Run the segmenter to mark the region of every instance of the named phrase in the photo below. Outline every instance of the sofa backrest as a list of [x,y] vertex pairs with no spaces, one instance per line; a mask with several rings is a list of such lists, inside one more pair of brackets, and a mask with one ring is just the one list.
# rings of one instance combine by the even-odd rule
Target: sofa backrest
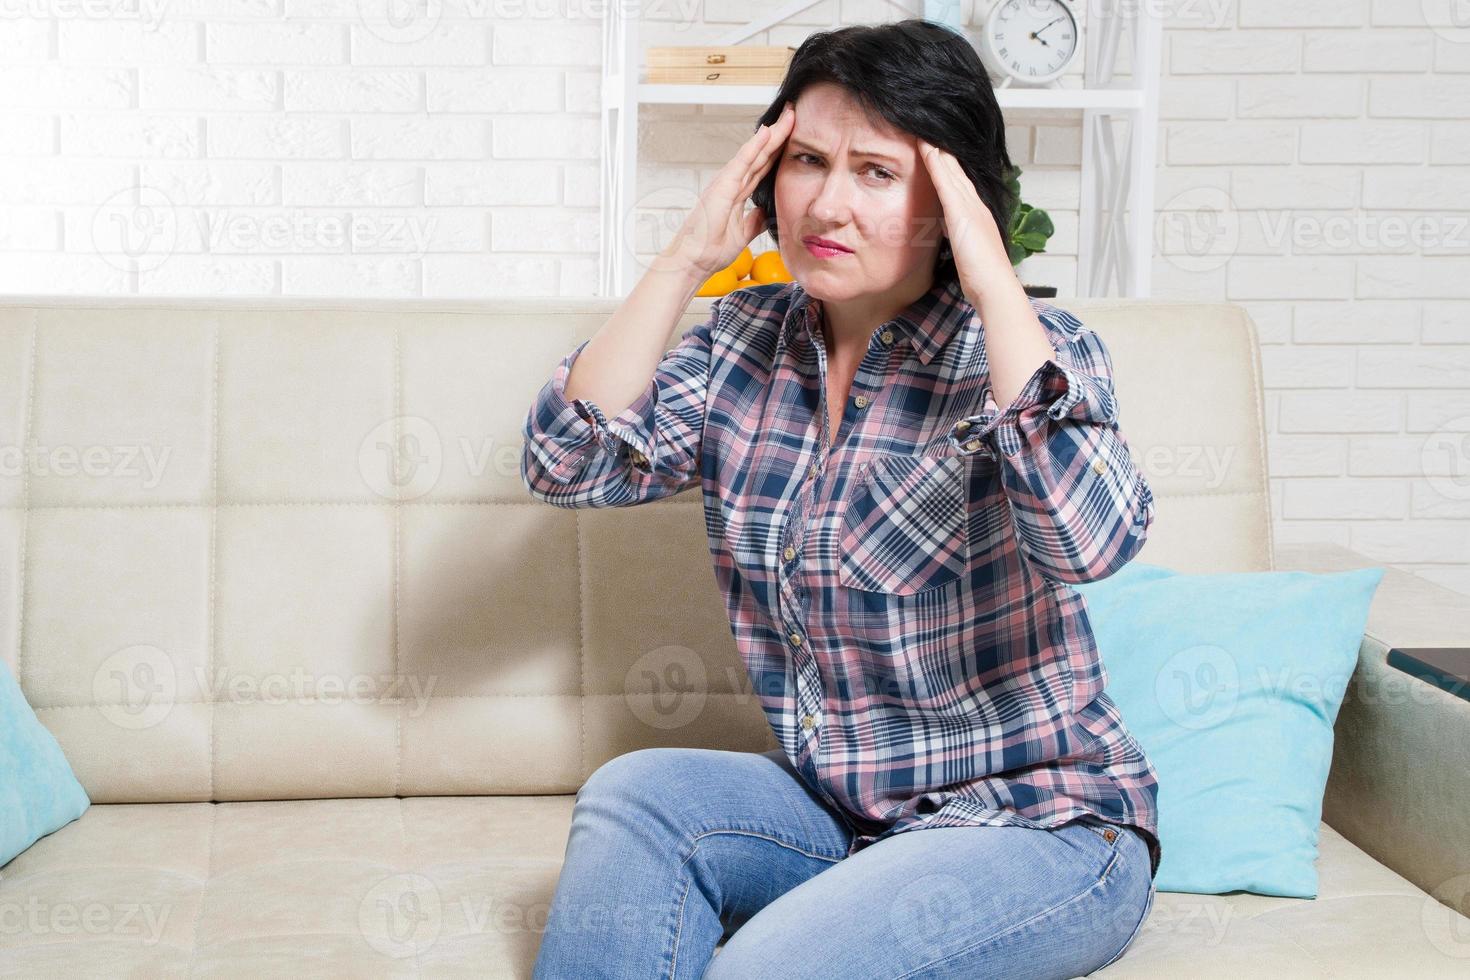
[[[618,301],[604,298],[482,301],[16,299],[0,302],[0,649],[95,803],[396,795],[571,793],[605,760],[644,745],[696,745],[758,751],[776,746],[748,683],[715,588],[698,491],[632,509],[570,512],[530,500],[520,481],[521,420],[558,359],[607,320]],[[1242,308],[1226,304],[1059,300],[1105,337],[1114,355],[1122,427],[1157,493],[1157,521],[1139,558],[1190,570],[1264,569],[1271,555],[1256,337]],[[706,318],[711,300],[698,298],[671,339]]]

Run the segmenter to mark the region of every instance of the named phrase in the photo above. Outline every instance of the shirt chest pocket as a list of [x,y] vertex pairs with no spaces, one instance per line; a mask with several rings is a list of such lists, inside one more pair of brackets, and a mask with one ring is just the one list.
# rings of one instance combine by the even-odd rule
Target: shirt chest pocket
[[966,514],[966,476],[964,460],[960,457],[914,456],[884,453],[864,463],[844,498],[840,522],[838,582],[847,588],[900,595],[910,595],[950,583],[965,573],[969,560]]

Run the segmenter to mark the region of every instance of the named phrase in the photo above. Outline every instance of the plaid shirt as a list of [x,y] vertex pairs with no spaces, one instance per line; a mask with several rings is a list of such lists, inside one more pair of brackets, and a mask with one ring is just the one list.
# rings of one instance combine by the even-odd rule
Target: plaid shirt
[[774,735],[810,786],[851,825],[854,852],[894,833],[943,826],[1004,825],[1051,828],[1085,814],[1143,831],[1157,875],[1157,774],[1105,691],[1107,680],[1081,594],[1068,585],[1105,578],[1136,555],[1154,515],[1152,493],[1119,431],[1110,356],[1102,340],[1070,313],[1037,299],[1031,302],[1055,349],[1003,413],[991,393],[983,327],[955,280],[937,281],[930,291],[872,333],[831,445],[821,304],[795,283],[758,284],[715,299],[707,317],[667,352],[639,400],[611,419],[588,399],[567,400],[563,386],[586,341],[562,359],[525,417],[522,480],[535,499],[569,508],[636,505],[700,485],[716,576],[741,655]]

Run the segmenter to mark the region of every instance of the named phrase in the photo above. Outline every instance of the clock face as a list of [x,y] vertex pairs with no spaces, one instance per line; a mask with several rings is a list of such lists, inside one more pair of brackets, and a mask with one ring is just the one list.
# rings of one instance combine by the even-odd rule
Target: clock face
[[1003,0],[987,20],[993,52],[1000,66],[1019,79],[1046,79],[1059,73],[1075,53],[1077,42],[1077,29],[1071,10],[1060,0]]

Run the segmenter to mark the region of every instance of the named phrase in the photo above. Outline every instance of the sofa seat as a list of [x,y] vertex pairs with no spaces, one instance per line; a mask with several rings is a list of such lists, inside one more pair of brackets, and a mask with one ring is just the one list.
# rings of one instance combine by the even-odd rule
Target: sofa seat
[[[380,798],[251,802],[93,805],[80,820],[43,839],[9,865],[0,883],[0,963],[5,971],[32,976],[430,976],[529,977],[567,840],[574,795]],[[1148,921],[1125,957],[1097,976],[1147,978],[1273,976],[1285,978],[1463,976],[1470,963],[1470,922],[1381,864],[1323,823],[1320,829],[1320,894],[1314,901],[1237,893],[1215,896],[1160,892]]]

